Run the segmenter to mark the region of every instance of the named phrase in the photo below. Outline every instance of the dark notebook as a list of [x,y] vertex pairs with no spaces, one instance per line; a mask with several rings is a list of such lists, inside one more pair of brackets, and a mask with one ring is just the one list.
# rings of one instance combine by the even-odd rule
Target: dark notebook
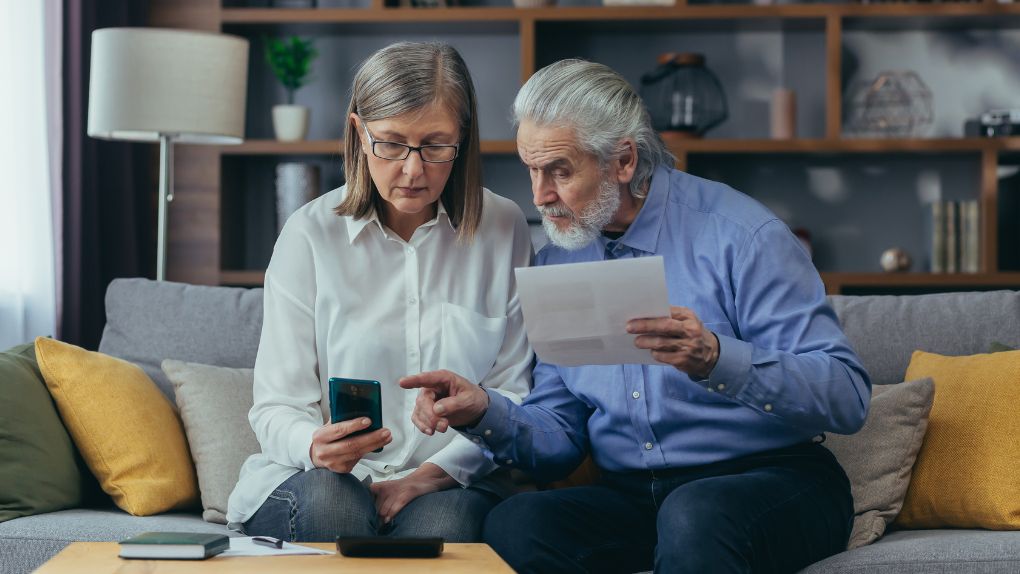
[[150,532],[141,534],[120,542],[120,558],[162,559],[205,559],[216,555],[228,549],[230,544],[228,536],[217,534],[187,533],[174,532]]

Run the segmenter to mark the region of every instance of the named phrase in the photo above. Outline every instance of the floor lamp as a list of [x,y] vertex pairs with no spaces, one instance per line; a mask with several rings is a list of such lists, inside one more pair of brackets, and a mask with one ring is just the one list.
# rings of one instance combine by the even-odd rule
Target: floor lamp
[[173,198],[173,143],[225,145],[243,143],[249,45],[246,39],[227,35],[184,30],[149,28],[107,28],[93,31],[92,38],[87,135],[95,138],[160,143],[160,168],[156,280],[165,280],[167,219],[168,204]]

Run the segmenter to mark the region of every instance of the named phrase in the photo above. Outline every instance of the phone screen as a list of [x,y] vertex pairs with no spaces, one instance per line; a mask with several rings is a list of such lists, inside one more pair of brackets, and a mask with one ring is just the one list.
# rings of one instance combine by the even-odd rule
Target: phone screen
[[335,377],[329,379],[331,403],[330,407],[332,423],[363,417],[368,417],[371,421],[370,426],[351,435],[352,436],[374,431],[382,428],[381,396],[379,381],[339,378]]

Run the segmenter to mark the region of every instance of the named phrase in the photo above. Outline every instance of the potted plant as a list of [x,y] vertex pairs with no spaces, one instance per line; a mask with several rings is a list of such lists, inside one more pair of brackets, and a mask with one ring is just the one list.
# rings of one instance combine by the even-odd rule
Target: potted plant
[[294,96],[296,91],[309,82],[312,62],[317,55],[312,38],[304,40],[296,36],[288,38],[266,38],[265,43],[265,54],[267,62],[275,75],[287,90],[287,105],[275,105],[272,109],[273,126],[277,139],[283,141],[296,141],[304,139],[308,128],[310,111],[307,107],[294,104]]

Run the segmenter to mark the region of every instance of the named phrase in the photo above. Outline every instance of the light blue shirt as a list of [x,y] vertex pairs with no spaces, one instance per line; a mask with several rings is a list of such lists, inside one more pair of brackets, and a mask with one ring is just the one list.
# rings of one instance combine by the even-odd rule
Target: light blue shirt
[[478,425],[463,431],[482,445],[498,464],[527,470],[542,481],[565,477],[590,452],[598,467],[612,471],[667,469],[705,464],[807,441],[822,432],[853,433],[863,425],[870,399],[870,380],[826,300],[823,284],[804,247],[781,220],[759,203],[725,185],[662,167],[653,174],[647,199],[625,234],[616,241],[603,237],[582,250],[569,251],[550,245],[537,254],[537,264],[544,265],[660,255],[664,258],[670,305],[689,307],[720,340],[719,360],[707,380],[693,378],[671,366],[629,364],[609,366],[561,367],[539,361],[534,370],[534,389],[521,406],[490,390],[490,406]]

